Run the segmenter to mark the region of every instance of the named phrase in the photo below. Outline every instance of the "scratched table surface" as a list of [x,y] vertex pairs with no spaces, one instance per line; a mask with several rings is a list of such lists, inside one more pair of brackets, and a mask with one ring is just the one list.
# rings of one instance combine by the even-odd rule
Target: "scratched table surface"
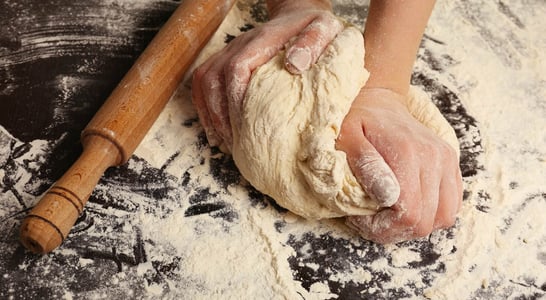
[[[286,212],[267,197],[252,189],[242,179],[230,157],[208,146],[190,102],[182,96],[177,98],[188,112],[175,122],[190,137],[184,150],[176,150],[162,165],[152,162],[149,156],[134,154],[127,164],[107,170],[91,197],[85,211],[63,245],[52,253],[42,256],[29,253],[18,243],[18,228],[26,213],[51,185],[75,160],[81,151],[79,140],[80,132],[176,7],[178,1],[148,0],[35,1],[25,0],[5,0],[0,3],[0,299],[143,298],[186,298],[193,285],[191,270],[184,267],[184,255],[169,248],[165,239],[154,238],[143,219],[150,218],[160,221],[177,214],[183,226],[200,226],[186,242],[190,245],[217,225],[225,231],[235,231],[247,222],[247,210],[256,211],[275,227],[277,235],[269,241],[291,250],[285,258],[291,283],[309,294],[298,293],[289,298],[392,299],[434,297],[460,299],[455,295],[427,292],[445,278],[451,278],[453,286],[442,284],[469,299],[538,299],[546,296],[546,280],[538,274],[546,273],[546,236],[544,223],[538,223],[538,238],[525,240],[530,250],[510,240],[512,252],[530,251],[537,257],[523,261],[525,271],[512,273],[492,263],[462,259],[469,256],[482,257],[479,247],[459,248],[469,219],[500,220],[489,228],[502,239],[512,224],[527,220],[530,207],[546,210],[545,178],[512,178],[505,173],[510,190],[528,189],[518,195],[516,208],[498,209],[500,193],[494,192],[495,179],[494,164],[485,154],[494,145],[481,127],[486,121],[486,113],[466,107],[465,102],[489,78],[471,73],[490,67],[486,62],[481,66],[469,65],[461,55],[453,54],[457,34],[474,37],[465,42],[499,63],[503,71],[516,70],[533,57],[527,34],[544,24],[546,2],[531,1],[532,8],[513,7],[500,1],[488,3],[463,1],[438,7],[422,43],[412,82],[430,93],[434,102],[454,128],[461,143],[461,167],[465,183],[465,211],[455,227],[422,239],[393,246],[380,246],[337,231],[339,227],[299,224],[282,217]],[[222,38],[227,43],[236,35],[267,19],[262,1],[247,1],[236,4],[246,17]],[[544,56],[539,56],[533,88],[522,92],[542,119],[546,118]],[[532,155],[536,162],[520,168],[541,168],[536,174],[544,175],[545,140],[543,131],[539,131],[535,142],[513,141],[522,145],[521,155]],[[334,1],[336,13],[361,27],[365,20],[367,5],[351,1]],[[411,261],[399,262],[394,250],[411,253]],[[367,276],[339,279],[357,269]],[[240,298],[261,297],[240,289]],[[448,14],[454,14],[458,22],[443,21]],[[457,269],[452,262],[459,259],[466,267]],[[461,25],[448,34],[449,26],[456,23]],[[240,236],[233,243],[242,243],[246,236]],[[457,283],[459,276],[469,283]],[[321,230],[301,230],[307,226]],[[151,136],[144,143],[155,143]],[[469,248],[476,252],[463,255]],[[454,277],[455,269],[463,275]]]

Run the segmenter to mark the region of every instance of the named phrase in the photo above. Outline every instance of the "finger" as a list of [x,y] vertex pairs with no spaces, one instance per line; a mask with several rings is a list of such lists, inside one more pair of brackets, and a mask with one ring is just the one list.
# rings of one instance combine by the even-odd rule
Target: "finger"
[[400,187],[394,174],[382,157],[367,140],[361,143],[359,149],[355,149],[356,151],[354,158],[349,159],[349,164],[359,182],[363,187],[365,191],[383,207],[387,207],[392,205],[397,201],[400,194]]
[[348,225],[358,230],[362,237],[366,239],[375,241],[379,243],[394,243],[409,240],[420,236],[416,229],[421,223],[423,219],[424,206],[421,180],[418,167],[414,165],[412,160],[406,160],[406,164],[393,164],[393,171],[397,176],[400,186],[400,196],[398,200],[392,207],[382,210],[371,216],[359,216],[349,217],[347,220]]
[[[226,143],[229,149],[231,138],[231,133],[225,93],[225,80],[222,66],[226,60],[225,56],[229,55],[228,51],[224,49],[208,58],[206,62],[198,68],[194,75],[194,79],[193,84],[201,88],[195,91],[195,102],[202,118],[209,143],[213,146],[220,146]],[[206,106],[206,111],[202,108]]]
[[353,173],[362,187],[369,196],[377,202],[380,206],[385,207],[393,205],[398,199],[400,194],[400,187],[395,175],[383,158],[365,136],[359,122],[353,123],[350,120],[343,123],[341,133],[337,145],[338,149],[345,152],[347,156],[348,163]]
[[231,128],[229,119],[227,99],[225,91],[225,82],[223,70],[221,68],[213,67],[204,77],[204,87],[202,91],[212,125],[215,129],[222,141],[229,147],[231,146]]
[[293,74],[300,74],[314,64],[324,50],[337,34],[343,30],[343,25],[339,19],[332,15],[327,14],[325,15],[320,15],[309,24],[294,41],[292,45],[286,50],[285,65],[286,69]]
[[402,217],[403,212],[393,208],[388,208],[370,216],[351,216],[347,217],[346,224],[350,227],[358,231],[359,234],[365,239],[373,241],[382,244],[395,243],[408,240],[413,238],[414,234],[411,228],[402,226],[399,221]]
[[391,240],[388,239],[382,234],[391,228],[393,222],[392,221],[393,210],[389,208],[378,212],[374,215],[366,216],[348,216],[346,220],[346,224],[350,227],[358,231],[359,234],[365,239],[373,241],[380,243],[387,243]]
[[193,75],[192,82],[192,101],[204,130],[210,145],[213,146],[218,146],[222,143],[221,139],[216,132],[212,124],[205,99],[202,89],[203,84],[203,77],[206,71],[206,66],[202,66],[195,70]]
[[[451,227],[455,222],[457,213],[461,207],[462,199],[462,185],[459,168],[457,166],[456,172],[452,172],[452,168],[446,171],[446,176],[441,180],[440,188],[438,210],[435,220],[434,228],[438,229]],[[455,173],[455,175],[451,174]]]
[[457,161],[457,164],[455,174],[456,181],[458,193],[458,203],[457,212],[461,211],[464,192],[462,178],[462,174],[459,165],[459,161]]
[[[411,190],[407,194],[403,193],[397,203],[391,207],[378,211],[375,215],[367,216],[352,216],[348,217],[346,223],[351,227],[357,230],[362,237],[382,244],[395,243],[409,240],[418,237],[416,230],[416,225],[420,223],[422,219],[421,215],[423,210],[422,203],[413,199],[416,195],[420,195],[420,185],[417,179],[417,184],[412,186]],[[404,197],[411,194],[410,198]]]
[[224,72],[226,75],[226,80],[227,94],[230,100],[234,102],[234,104],[239,105],[242,101],[253,71],[258,67],[266,63],[278,53],[282,46],[282,42],[275,42],[272,47],[270,40],[258,40],[253,43],[246,46],[245,49],[233,55],[229,62],[225,64]]
[[446,178],[441,182],[440,189],[439,198],[438,209],[434,223],[434,228],[436,229],[447,228],[453,225],[455,221],[456,215],[459,205],[457,187],[454,178]]
[[[415,201],[421,201],[421,215],[419,220],[415,220],[416,222],[413,226],[414,237],[423,237],[428,235],[433,231],[438,211],[441,175],[436,173],[434,169],[422,170],[420,174],[421,192],[421,198],[416,198]],[[440,164],[439,160],[436,165]]]

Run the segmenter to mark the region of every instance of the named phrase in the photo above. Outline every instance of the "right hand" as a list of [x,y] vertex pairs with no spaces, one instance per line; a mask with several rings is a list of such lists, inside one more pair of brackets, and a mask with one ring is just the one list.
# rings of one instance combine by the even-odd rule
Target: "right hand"
[[389,206],[370,216],[348,216],[347,223],[358,231],[364,238],[381,243],[394,243],[426,236],[435,230],[452,226],[455,222],[457,213],[462,206],[462,181],[457,153],[452,147],[413,117],[405,106],[403,96],[387,89],[364,87],[356,98],[344,120],[336,146],[347,154],[348,163],[360,184],[369,195],[384,206]]
[[296,74],[308,69],[318,58],[327,46],[343,28],[343,24],[332,14],[330,3],[319,0],[289,1],[273,1],[270,21],[260,26],[242,34],[230,42],[224,49],[213,55],[195,70],[192,83],[192,99],[200,120],[211,146],[224,146],[223,150],[231,151],[232,145],[232,133],[231,126],[232,122],[239,122],[241,106],[252,72],[258,67],[266,63],[287,45],[285,57],[285,67],[290,72]]

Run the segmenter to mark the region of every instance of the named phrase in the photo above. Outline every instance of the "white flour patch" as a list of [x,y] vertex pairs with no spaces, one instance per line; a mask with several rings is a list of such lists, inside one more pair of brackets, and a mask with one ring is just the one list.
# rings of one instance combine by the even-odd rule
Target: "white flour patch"
[[[5,255],[0,260],[0,298],[53,298],[236,299],[240,298],[273,299],[346,299],[350,298],[393,299],[407,298],[454,299],[540,298],[546,294],[546,219],[546,192],[543,185],[546,169],[545,52],[546,5],[540,2],[521,4],[460,2],[438,2],[427,31],[416,67],[416,81],[439,92],[429,91],[447,114],[459,135],[464,160],[466,198],[455,229],[436,232],[426,239],[383,247],[359,239],[337,219],[315,222],[307,221],[283,210],[248,186],[235,170],[229,158],[206,146],[203,133],[191,104],[188,83],[182,85],[128,164],[108,172],[96,189],[84,215],[62,247],[47,256],[36,257],[24,253],[17,243],[17,230],[25,210],[38,200],[44,185],[52,180],[42,173],[50,151],[63,140],[23,142],[0,127],[0,249]],[[227,34],[236,35],[246,23],[253,23],[248,13],[235,12],[210,45],[221,47]],[[74,91],[78,82],[59,78],[60,100]],[[94,69],[92,61],[83,61],[80,67],[82,71]],[[129,24],[127,29],[111,27],[112,32],[123,33],[135,24]],[[354,1],[339,1],[338,7],[352,6]],[[35,278],[31,286],[20,284],[30,277]],[[141,0],[133,4],[145,8],[148,2]],[[54,52],[40,52],[40,60]],[[258,14],[243,3],[239,7]],[[123,6],[134,2],[113,1]],[[473,125],[477,119],[481,132]],[[456,106],[460,98],[465,106]],[[0,57],[0,62],[13,58]]]

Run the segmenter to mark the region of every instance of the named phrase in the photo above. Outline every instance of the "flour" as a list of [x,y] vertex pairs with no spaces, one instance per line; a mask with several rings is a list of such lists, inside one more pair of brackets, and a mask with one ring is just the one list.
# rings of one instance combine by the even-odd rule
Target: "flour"
[[[531,265],[544,265],[544,254],[538,249],[544,249],[546,224],[540,214],[544,209],[544,197],[540,195],[542,187],[528,183],[539,183],[532,178],[544,178],[544,152],[537,147],[544,144],[544,136],[539,134],[544,126],[544,106],[535,110],[521,105],[521,101],[512,101],[510,97],[525,98],[532,90],[544,96],[544,90],[539,88],[509,89],[501,88],[507,84],[498,84],[499,80],[510,80],[514,78],[510,70],[488,52],[465,47],[465,42],[475,34],[452,10],[463,13],[457,4],[439,3],[427,31],[431,38],[426,44],[431,51],[448,51],[459,64],[451,65],[447,56],[443,62],[455,76],[433,73],[438,81],[446,86],[460,91],[466,104],[477,114],[488,140],[488,149],[484,163],[488,171],[465,180],[465,189],[470,192],[459,218],[454,240],[444,238],[446,233],[437,232],[430,236],[447,270],[435,280],[432,289],[417,279],[419,274],[408,267],[428,264],[417,249],[401,245],[387,247],[388,257],[372,261],[371,269],[391,272],[394,280],[374,287],[375,276],[357,263],[348,262],[350,267],[344,271],[332,273],[329,279],[343,284],[371,282],[368,293],[373,294],[389,288],[411,285],[424,289],[423,295],[433,299],[466,299],[483,295],[507,294],[519,289],[503,283],[507,279],[518,281],[532,289],[533,284],[526,280],[523,274],[530,274],[535,286],[546,281],[540,269],[528,270]],[[289,279],[286,262],[293,250],[283,242],[308,230],[315,232],[317,237],[326,232],[331,234],[338,229],[338,234],[359,245],[336,221],[320,222],[305,221],[290,213],[280,216],[273,210],[260,211],[260,218],[250,217],[255,211],[242,209],[246,214],[241,218],[251,222],[238,229],[221,227],[216,229],[201,227],[193,229],[207,232],[206,239],[216,247],[192,249],[195,245],[186,245],[181,217],[170,220],[173,224],[169,226],[154,224],[154,232],[160,233],[162,228],[178,226],[183,231],[169,236],[175,248],[181,248],[192,262],[192,269],[206,270],[197,281],[204,285],[214,285],[217,293],[209,294],[211,286],[201,286],[206,295],[217,295],[221,292],[234,297],[241,295],[239,291],[251,288],[243,284],[246,271],[250,277],[251,269],[259,270],[265,281],[256,278],[259,288],[247,294],[262,296],[282,295],[292,299],[295,291],[307,299],[335,297],[326,284],[317,282],[304,290]],[[284,219],[284,230],[281,234],[271,226],[264,227],[252,222],[265,223],[271,217]],[[538,66],[519,71],[520,79],[514,84],[522,83],[533,75],[545,76],[544,72],[538,72]],[[530,135],[524,143],[534,149],[529,153],[521,153],[518,144],[506,141],[523,140],[516,135]],[[482,201],[494,201],[489,204],[490,213],[486,214],[476,208]],[[308,251],[307,258],[320,255],[320,250],[302,247],[297,251]],[[431,73],[422,60],[415,65],[418,71]],[[217,251],[226,253],[222,261],[209,258]],[[514,241],[525,255],[512,256]],[[535,50],[534,58],[521,57],[531,62],[544,60]],[[514,189],[509,188],[511,179],[524,185]],[[529,106],[542,102],[531,96],[528,100]],[[370,250],[354,248],[364,258]],[[306,265],[316,271],[321,268],[318,264],[310,263]],[[517,119],[510,122],[499,119],[508,115]],[[491,193],[489,200],[482,198],[484,189]],[[232,266],[238,266],[237,275],[232,279]],[[518,128],[521,119],[533,120]],[[435,43],[432,38],[442,36],[442,43]],[[497,115],[489,112],[495,107],[501,111]],[[501,230],[503,223],[510,223],[509,229]],[[529,202],[523,209],[519,208],[521,201]],[[494,141],[502,141],[502,146],[489,144]],[[460,140],[462,147],[473,142]],[[229,243],[232,239],[237,241],[238,246]],[[465,36],[452,35],[453,30]],[[498,127],[498,122],[510,127]],[[237,201],[236,205],[244,205],[244,201]],[[522,169],[518,164],[530,165]],[[517,215],[526,217],[511,216],[518,209]],[[239,235],[244,236],[243,242],[239,241]],[[258,242],[265,237],[269,242]],[[214,269],[216,273],[210,274],[209,269]],[[242,253],[249,261],[241,259]],[[528,86],[537,81],[529,80]],[[512,164],[506,157],[514,159]],[[518,146],[511,150],[509,145]],[[532,192],[536,196],[526,196]],[[233,190],[226,193],[233,195]]]
[[[474,193],[485,190],[489,193],[487,214],[473,208],[475,196],[465,203],[460,219],[461,224],[456,246],[464,250],[457,253],[456,259],[447,263],[448,273],[430,292],[432,299],[450,299],[457,295],[461,299],[470,297],[469,291],[480,290],[481,281],[488,282],[482,288],[483,295],[510,294],[518,288],[502,284],[508,280],[538,292],[544,290],[546,261],[540,258],[545,249],[546,239],[546,222],[543,214],[546,204],[543,182],[546,174],[544,145],[546,141],[544,130],[546,123],[545,91],[546,65],[544,50],[546,39],[538,28],[545,25],[542,17],[546,12],[546,7],[538,5],[533,8],[510,5],[512,10],[489,3],[478,10],[468,3],[460,4],[442,2],[437,4],[428,33],[443,40],[450,48],[450,52],[456,60],[462,60],[461,64],[450,68],[453,77],[441,79],[467,88],[462,94],[462,99],[480,121],[482,134],[487,138],[484,162],[487,170],[466,187]],[[513,20],[519,16],[527,20],[524,26]],[[459,17],[461,24],[449,24]],[[465,22],[473,23],[476,27],[465,26]],[[472,40],[472,49],[465,45]],[[503,14],[493,14],[499,8]],[[452,35],[455,26],[458,34]]]
[[[234,171],[231,160],[205,145],[203,133],[191,104],[187,82],[181,86],[127,165],[110,171],[99,184],[82,218],[61,248],[43,257],[25,256],[17,246],[17,227],[26,208],[39,199],[41,188],[52,180],[37,176],[52,149],[62,143],[64,136],[54,140],[37,139],[27,144],[0,128],[0,162],[3,179],[0,183],[0,250],[6,254],[0,261],[0,296],[7,299],[30,298],[49,298],[239,299],[243,298],[292,299],[366,298],[371,299],[460,299],[539,298],[545,296],[546,234],[544,179],[546,175],[546,106],[546,66],[545,7],[540,1],[509,4],[509,9],[500,2],[443,2],[436,4],[415,68],[417,84],[423,83],[458,132],[465,177],[465,201],[455,228],[439,231],[424,239],[395,245],[380,246],[358,239],[339,219],[309,221],[278,208],[274,203],[254,190]],[[244,24],[254,22],[247,14],[235,10],[210,45],[223,46],[226,34],[237,35]],[[361,21],[355,1],[343,0],[335,6]],[[59,90],[69,97],[81,82],[60,79]],[[145,7],[148,1],[112,1],[126,5]],[[462,113],[466,106],[479,123],[481,133],[474,126],[473,118]],[[112,25],[112,32],[128,33],[131,29]],[[250,11],[252,6],[240,2],[237,7]],[[32,276],[34,285],[19,285]],[[465,106],[457,106],[459,97]]]

